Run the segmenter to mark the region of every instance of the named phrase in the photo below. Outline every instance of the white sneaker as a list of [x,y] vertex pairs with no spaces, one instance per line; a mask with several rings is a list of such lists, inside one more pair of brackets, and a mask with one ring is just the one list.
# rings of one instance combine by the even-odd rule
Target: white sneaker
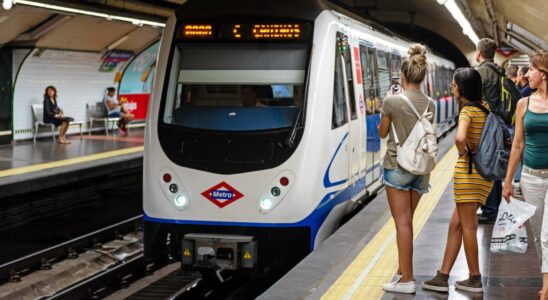
[[403,293],[411,294],[415,293],[415,281],[412,281],[403,283],[399,281],[399,278],[398,280],[390,283],[383,284],[382,287],[383,290],[388,292]]

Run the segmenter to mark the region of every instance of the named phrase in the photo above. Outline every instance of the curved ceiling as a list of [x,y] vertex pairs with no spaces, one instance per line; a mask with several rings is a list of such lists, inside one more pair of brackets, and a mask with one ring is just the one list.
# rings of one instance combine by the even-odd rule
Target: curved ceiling
[[[455,1],[479,37],[490,37],[496,40],[499,46],[511,46],[525,54],[530,54],[536,48],[547,48],[548,33],[545,29],[547,23],[548,7],[545,0],[395,0],[388,1],[376,0],[328,0],[355,13],[385,26],[409,39],[427,44],[431,49],[453,60],[459,65],[465,65],[467,60],[472,65],[475,46],[463,32],[460,26],[442,4],[448,1]],[[131,23],[50,10],[39,9],[18,4],[9,11],[0,10],[0,45],[17,46],[31,46],[92,51],[103,51],[112,49],[127,50],[137,52],[160,37],[162,29],[148,26],[138,26]],[[187,0],[41,0],[44,3],[158,22],[164,22],[172,11]],[[498,57],[499,62],[508,58]]]

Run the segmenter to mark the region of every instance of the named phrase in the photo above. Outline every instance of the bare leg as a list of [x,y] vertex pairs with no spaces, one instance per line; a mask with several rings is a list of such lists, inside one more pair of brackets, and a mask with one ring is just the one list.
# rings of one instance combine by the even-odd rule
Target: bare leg
[[402,277],[401,282],[409,282],[413,280],[412,254],[413,254],[413,234],[411,208],[411,195],[409,191],[398,190],[391,187],[386,187],[387,196],[391,212],[395,223],[397,240],[398,256],[402,271]]
[[461,224],[464,246],[469,272],[472,275],[480,275],[479,267],[477,235],[478,221],[477,217],[476,212],[479,206],[479,203],[457,203],[457,210]]
[[460,250],[462,242],[463,235],[462,234],[462,230],[458,213],[456,208],[454,210],[449,224],[447,241],[443,260],[440,272],[444,274],[449,274],[454,264]]
[[67,122],[62,122],[59,129],[59,140],[62,142],[66,142],[66,131],[67,133],[69,123]]
[[[411,203],[411,217],[413,220],[414,213],[419,203],[420,199],[422,195],[417,192],[413,190],[410,191]],[[398,264],[397,274],[401,274],[402,273],[401,266],[402,265]]]

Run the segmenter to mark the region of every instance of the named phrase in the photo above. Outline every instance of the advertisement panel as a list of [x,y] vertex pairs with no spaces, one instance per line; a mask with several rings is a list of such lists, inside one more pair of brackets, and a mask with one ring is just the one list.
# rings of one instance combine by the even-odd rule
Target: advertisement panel
[[125,108],[134,114],[136,120],[143,120],[146,118],[148,103],[152,89],[153,80],[155,73],[156,64],[159,48],[159,42],[157,42],[141,53],[132,61],[126,69],[120,82],[118,97],[119,103],[123,103]]

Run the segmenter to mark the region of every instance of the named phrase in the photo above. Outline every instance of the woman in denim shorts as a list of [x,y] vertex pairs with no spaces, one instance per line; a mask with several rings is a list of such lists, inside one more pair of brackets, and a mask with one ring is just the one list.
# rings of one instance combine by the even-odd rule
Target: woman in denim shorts
[[[398,280],[390,283],[383,284],[382,288],[386,291],[402,293],[415,293],[415,287],[412,263],[413,241],[413,232],[412,219],[414,211],[422,194],[428,191],[429,175],[418,176],[412,174],[398,166],[396,159],[396,145],[394,139],[394,130],[390,130],[393,124],[399,140],[403,143],[409,135],[418,119],[412,109],[400,95],[391,95],[383,100],[382,115],[379,131],[380,137],[384,138],[388,136],[387,149],[383,164],[384,168],[384,178],[387,196],[392,216],[395,222],[397,235],[398,255],[400,264]],[[420,84],[424,80],[427,68],[425,47],[415,43],[408,51],[408,58],[402,63],[401,72],[401,82],[404,90],[403,95],[411,101],[417,111],[424,112],[427,108],[432,114],[432,122],[435,110],[435,105],[420,89]]]

